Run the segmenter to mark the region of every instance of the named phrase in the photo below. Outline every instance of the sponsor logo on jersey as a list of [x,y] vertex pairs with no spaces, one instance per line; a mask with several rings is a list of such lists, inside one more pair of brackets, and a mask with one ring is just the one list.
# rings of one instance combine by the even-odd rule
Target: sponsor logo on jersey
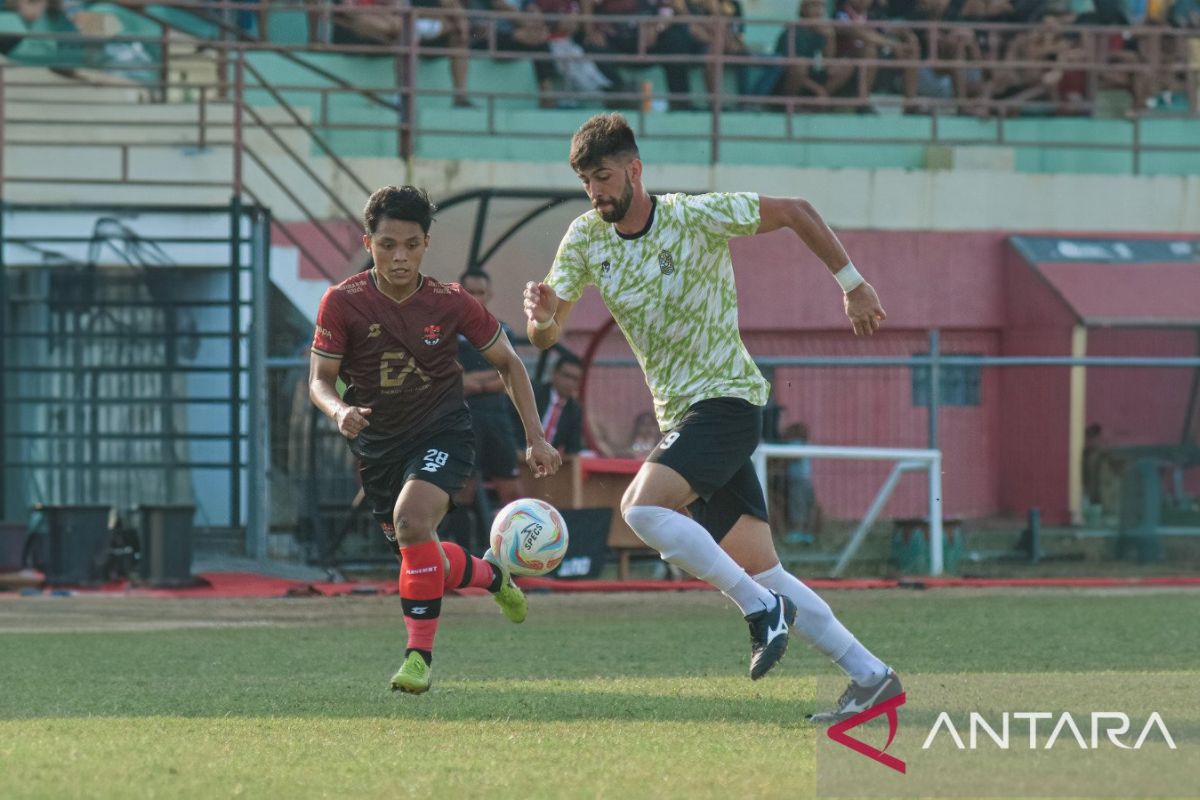
[[381,323],[371,323],[369,327],[369,332],[367,338],[373,338],[381,335]]

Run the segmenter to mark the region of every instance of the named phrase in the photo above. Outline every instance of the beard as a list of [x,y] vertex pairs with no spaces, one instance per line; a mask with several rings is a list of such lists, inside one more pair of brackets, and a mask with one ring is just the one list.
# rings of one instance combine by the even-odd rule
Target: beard
[[631,180],[626,174],[626,183],[620,197],[613,200],[613,204],[612,208],[606,211],[597,209],[603,221],[607,223],[616,223],[623,219],[628,211],[632,201],[633,195],[633,189]]

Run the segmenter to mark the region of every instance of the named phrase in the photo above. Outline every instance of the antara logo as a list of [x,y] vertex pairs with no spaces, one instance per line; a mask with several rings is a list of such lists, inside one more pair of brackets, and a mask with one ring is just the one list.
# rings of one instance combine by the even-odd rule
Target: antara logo
[[[906,762],[885,753],[893,741],[898,730],[898,718],[896,709],[905,703],[906,693],[901,693],[895,697],[860,712],[830,727],[827,732],[829,738],[902,774],[906,773]],[[889,726],[889,733],[887,741],[881,750],[845,734],[847,731],[882,714],[886,714]]]
[[435,346],[440,342],[442,329],[440,325],[432,324],[424,326],[423,335],[423,342],[428,346]]
[[[1158,711],[1151,713],[1134,744],[1126,744],[1117,738],[1130,732],[1131,719],[1125,713],[1111,711],[1098,711],[1090,713],[1090,724],[1084,721],[1084,730],[1090,729],[1090,743],[1069,711],[1061,713],[1041,749],[1051,750],[1060,738],[1073,738],[1080,749],[1099,749],[1102,743],[1100,734],[1102,729],[1109,744],[1121,749],[1141,749],[1153,729],[1157,728],[1162,739],[1170,749],[1175,750],[1177,746]],[[1010,720],[1028,723],[1028,749],[1039,749],[1037,725],[1038,720],[1052,720],[1056,715],[1050,712],[1004,712],[995,728],[978,712],[971,712],[966,723],[969,745],[965,743],[949,714],[943,711],[937,718],[921,749],[929,749],[940,732],[944,732],[959,750],[975,750],[988,744],[978,735],[981,730],[997,749],[1010,750]]]

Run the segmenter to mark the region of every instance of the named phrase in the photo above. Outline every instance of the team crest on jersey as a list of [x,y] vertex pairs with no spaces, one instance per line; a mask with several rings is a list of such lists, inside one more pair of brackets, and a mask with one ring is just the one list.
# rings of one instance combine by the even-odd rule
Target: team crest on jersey
[[425,326],[423,333],[423,341],[428,346],[435,346],[440,342],[442,329],[440,325],[431,324]]
[[369,327],[368,338],[373,338],[381,335],[381,323],[371,323]]
[[667,250],[661,250],[658,257],[660,270],[663,275],[670,276],[674,271],[674,264],[672,255]]
[[606,259],[602,262],[601,267],[602,276],[607,277],[609,274],[611,269],[611,265],[610,261]]

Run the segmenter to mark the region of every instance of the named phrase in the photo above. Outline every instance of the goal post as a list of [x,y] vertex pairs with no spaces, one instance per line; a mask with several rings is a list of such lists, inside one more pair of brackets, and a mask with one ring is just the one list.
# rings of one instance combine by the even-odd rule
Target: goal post
[[800,458],[889,461],[894,462],[894,466],[839,556],[831,574],[834,578],[841,576],[885,506],[901,476],[906,472],[924,470],[928,475],[928,511],[930,542],[930,574],[935,577],[943,573],[943,551],[941,451],[937,449],[922,449],[834,446],[803,444],[774,444],[762,443],[753,455],[754,466],[770,507],[770,485],[767,479],[767,463],[769,458],[795,459]]

